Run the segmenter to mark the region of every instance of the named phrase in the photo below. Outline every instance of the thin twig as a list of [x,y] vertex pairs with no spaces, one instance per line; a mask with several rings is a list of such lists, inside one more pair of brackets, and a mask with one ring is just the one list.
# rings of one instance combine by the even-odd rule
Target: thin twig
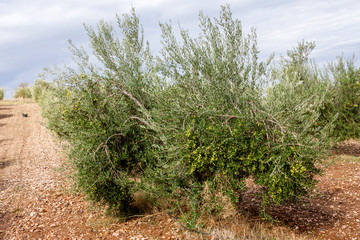
[[121,133],[116,133],[118,134],[114,134],[109,137],[108,138],[105,142],[103,142],[100,144],[99,145],[94,153],[95,154],[99,151],[102,146],[107,145],[108,142],[112,137],[117,136],[123,136],[123,134]]
[[144,120],[136,116],[133,116],[131,117],[123,123],[129,122],[128,121],[133,119],[136,120],[137,120],[145,125],[149,126],[149,127],[153,126],[151,124]]
[[[127,220],[135,218],[140,218],[139,221],[142,220],[153,217],[158,215],[165,214],[167,213],[164,212],[161,212],[157,213],[149,215],[135,215],[119,218],[122,220]],[[116,224],[110,224],[113,226],[120,226],[122,225]]]
[[168,212],[165,212],[177,222],[185,229],[189,231],[194,232],[198,234],[207,235],[211,235],[211,233],[202,232],[197,230],[193,229],[187,227],[179,221],[177,217],[174,216]]

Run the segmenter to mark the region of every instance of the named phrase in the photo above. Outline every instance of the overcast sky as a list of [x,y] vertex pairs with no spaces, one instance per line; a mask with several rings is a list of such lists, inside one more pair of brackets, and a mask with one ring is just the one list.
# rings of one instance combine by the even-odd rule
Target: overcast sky
[[159,22],[167,22],[171,19],[174,24],[179,22],[182,27],[188,28],[193,36],[197,35],[198,15],[200,10],[211,17],[219,17],[220,5],[230,4],[233,15],[241,21],[245,32],[249,33],[251,27],[255,27],[257,31],[259,48],[261,52],[261,56],[265,58],[273,52],[278,56],[293,48],[300,40],[315,41],[317,47],[311,56],[320,64],[334,60],[341,55],[360,57],[360,0],[354,0],[253,0],[216,0],[101,0],[0,0],[0,87],[7,88],[6,97],[10,98],[15,88],[22,82],[33,83],[44,67],[50,67],[54,65],[71,64],[72,61],[67,42],[70,38],[76,45],[88,46],[88,40],[82,23],[93,26],[101,19],[115,22],[115,14],[129,13],[130,7],[134,6],[144,28],[146,39],[150,41],[151,47],[155,53],[161,48]]

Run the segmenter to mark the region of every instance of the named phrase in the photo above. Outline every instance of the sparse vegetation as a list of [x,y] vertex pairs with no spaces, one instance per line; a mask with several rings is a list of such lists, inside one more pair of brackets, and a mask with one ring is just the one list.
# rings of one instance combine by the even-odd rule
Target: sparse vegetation
[[56,69],[53,84],[37,81],[33,89],[33,98],[40,103],[49,128],[68,144],[70,157],[76,169],[77,187],[93,200],[105,204],[112,214],[131,215],[149,209],[149,205],[180,215],[189,228],[198,228],[206,216],[225,218],[231,216],[245,189],[245,180],[251,176],[262,189],[262,215],[266,217],[266,206],[271,203],[279,204],[285,201],[294,201],[309,193],[316,183],[315,177],[321,170],[316,165],[331,144],[341,139],[359,136],[359,106],[360,71],[351,60],[339,59],[338,63],[329,65],[327,72],[320,71],[309,56],[316,44],[309,42],[302,42],[277,64],[271,65],[272,57],[265,61],[260,61],[255,30],[248,34],[243,33],[240,21],[233,19],[229,7],[222,7],[219,18],[213,20],[201,13],[200,20],[201,34],[194,38],[184,29],[179,29],[181,40],[177,39],[171,24],[161,24],[163,48],[159,57],[154,56],[144,38],[142,29],[135,11],[117,18],[118,34],[113,26],[103,21],[99,22],[97,29],[86,27],[93,52],[102,65],[96,66],[89,62],[89,56],[82,48],[78,48],[71,43],[73,55],[77,58],[78,69],[66,68]]
[[4,98],[5,92],[5,88],[0,88],[0,100],[3,100]]

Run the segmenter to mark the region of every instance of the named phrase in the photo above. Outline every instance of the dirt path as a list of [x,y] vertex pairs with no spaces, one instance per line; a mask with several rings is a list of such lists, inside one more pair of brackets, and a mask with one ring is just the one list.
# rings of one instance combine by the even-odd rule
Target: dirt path
[[[65,158],[49,133],[41,124],[42,120],[39,106],[33,103],[21,104],[2,104],[0,106],[0,239],[135,239],[202,239],[202,237],[184,230],[174,219],[163,213],[156,214],[136,219],[122,223],[118,223],[113,219],[104,216],[102,210],[91,208],[83,197],[69,193],[69,184],[59,170],[61,168]],[[271,215],[280,222],[272,226],[273,230],[286,228],[286,235],[291,238],[278,237],[278,239],[302,239],[306,238],[331,239],[360,239],[360,143],[352,142],[342,146],[328,162],[329,166],[324,175],[319,178],[320,182],[316,193],[313,197],[305,200],[303,204],[293,205],[275,206],[270,209]],[[258,203],[254,198],[254,192],[250,191],[245,197],[241,207],[248,215],[248,220],[258,226],[268,226],[268,224],[263,225],[256,214]],[[248,235],[250,230],[241,230],[239,226],[245,223],[229,226],[236,232],[244,231],[244,239],[258,239]],[[232,239],[226,237],[232,234],[219,235],[215,233],[205,239]],[[23,112],[29,113],[27,118],[21,116]]]
[[[64,181],[56,170],[61,167],[62,160],[57,147],[46,129],[40,124],[42,120],[39,114],[40,110],[36,104],[16,104],[14,105],[0,105],[0,218],[0,238],[11,239],[25,238],[36,239],[42,237],[50,239],[63,231],[70,232],[71,224],[70,220],[79,220],[77,215],[73,214],[70,218],[57,218],[65,216],[53,210],[63,210],[61,204],[70,204],[61,201],[64,197],[63,190]],[[28,113],[28,117],[22,117],[22,113]],[[67,229],[62,228],[61,225],[66,227]],[[73,211],[76,209],[69,209]]]
[[[84,214],[86,210],[86,203],[79,197],[66,193],[66,183],[58,170],[62,165],[62,157],[58,148],[45,128],[41,124],[42,120],[39,107],[35,104],[18,104],[14,105],[0,105],[0,223],[0,239],[73,239],[95,239],[98,234],[86,223],[91,213]],[[21,117],[24,112],[28,113],[28,117]]]

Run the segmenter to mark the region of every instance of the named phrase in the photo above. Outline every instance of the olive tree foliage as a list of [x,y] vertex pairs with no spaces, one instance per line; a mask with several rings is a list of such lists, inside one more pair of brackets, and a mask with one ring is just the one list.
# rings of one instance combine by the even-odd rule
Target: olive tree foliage
[[[143,35],[138,18],[133,10],[129,13],[117,18],[117,24],[122,33],[118,34],[111,25],[102,21],[98,24],[97,29],[87,26],[85,27],[89,36],[93,53],[103,66],[96,66],[89,61],[89,55],[82,48],[78,48],[71,44],[73,53],[78,64],[78,69],[68,68],[58,70],[52,100],[44,108],[44,114],[48,121],[48,125],[63,139],[69,143],[71,156],[77,170],[77,180],[79,188],[87,194],[91,199],[108,204],[110,210],[126,212],[132,203],[132,194],[136,191],[138,183],[135,179],[141,178],[141,173],[145,171],[148,166],[156,164],[156,157],[153,150],[160,141],[157,136],[157,127],[149,113],[153,105],[152,97],[155,90],[154,83],[157,77],[153,72],[154,64],[148,45],[144,44]],[[123,36],[121,41],[117,35]]]
[[[180,163],[186,167],[185,171],[192,179],[190,189],[196,189],[196,183],[201,190],[204,183],[216,179],[223,183],[228,182],[228,189],[233,199],[238,200],[237,194],[243,187],[243,180],[251,174],[252,163],[248,163],[248,166],[243,166],[247,157],[252,154],[256,155],[250,147],[252,137],[247,138],[241,134],[246,131],[250,136],[256,132],[259,120],[255,109],[260,108],[261,88],[261,81],[266,71],[268,62],[258,62],[258,53],[255,30],[248,35],[244,34],[240,21],[232,19],[230,8],[222,7],[220,18],[212,20],[200,12],[200,35],[196,38],[192,38],[187,30],[180,29],[181,41],[177,40],[171,24],[161,24],[163,44],[161,63],[161,73],[165,79],[169,79],[169,87],[167,93],[168,103],[164,112],[172,113],[174,121],[166,121],[161,125],[170,125],[168,129],[177,129],[173,132],[179,156]],[[253,145],[263,144],[263,138]],[[241,135],[235,135],[236,131]],[[244,147],[238,145],[243,143]]]
[[336,115],[329,117],[328,121],[320,123],[322,107],[326,100],[331,94],[331,84],[328,79],[322,77],[322,72],[318,70],[316,65],[309,56],[315,47],[315,43],[302,41],[292,50],[288,52],[286,57],[282,57],[278,65],[274,66],[272,72],[271,76],[273,80],[267,89],[266,102],[267,109],[275,116],[282,121],[284,125],[290,126],[293,130],[296,138],[304,138],[310,144],[316,143],[321,145],[328,139],[329,133],[333,127],[331,123],[336,119]]
[[[226,183],[228,186],[220,186],[235,202],[241,199],[239,192],[244,188],[244,180],[252,175],[256,183],[264,187],[264,203],[271,201],[279,203],[284,200],[295,199],[308,192],[315,183],[314,176],[320,171],[315,166],[319,145],[312,146],[311,140],[307,134],[317,115],[318,108],[311,109],[312,98],[298,95],[298,99],[289,99],[293,102],[288,104],[286,99],[276,99],[280,91],[268,92],[266,98],[264,93],[270,60],[265,62],[259,60],[255,30],[248,35],[243,34],[240,22],[233,19],[228,8],[222,7],[220,18],[212,20],[200,13],[200,22],[201,34],[196,38],[191,38],[186,30],[180,29],[181,42],[177,41],[175,34],[170,24],[162,24],[163,44],[161,72],[170,83],[167,112],[172,112],[177,122],[171,121],[163,122],[162,125],[173,124],[171,129],[176,129],[177,139],[177,151],[181,153],[179,157],[193,183],[198,183],[202,187],[210,182],[218,186]],[[303,77],[311,85],[312,78],[311,74],[300,61],[305,52],[296,57],[295,52],[291,56],[300,62],[292,61],[286,68],[294,69],[284,73],[285,80]],[[304,114],[310,114],[309,127],[306,122],[300,122],[301,127],[297,128],[294,121],[301,121]],[[281,116],[282,111],[287,112],[289,116]],[[300,105],[301,101],[309,101],[304,105]],[[299,77],[297,71],[303,71]],[[280,83],[277,87],[284,87]]]
[[[244,34],[240,21],[233,18],[229,7],[223,6],[219,18],[211,19],[200,12],[200,34],[195,38],[185,29],[180,28],[180,41],[170,23],[160,24],[163,47],[159,56],[153,56],[148,43],[144,42],[143,31],[134,10],[117,18],[117,29],[101,20],[96,28],[85,26],[90,40],[92,52],[100,64],[91,63],[89,53],[71,43],[71,50],[78,65],[77,69],[67,67],[55,69],[55,79],[42,104],[44,116],[48,121],[48,127],[66,142],[76,170],[77,186],[93,200],[107,204],[110,210],[127,213],[139,207],[134,199],[139,192],[145,192],[153,204],[163,208],[188,209],[190,213],[196,214],[207,205],[207,197],[203,194],[205,189],[215,196],[226,196],[233,204],[241,200],[241,193],[245,188],[245,178],[252,177],[263,189],[263,203],[297,199],[308,192],[314,184],[314,175],[319,172],[315,165],[323,132],[315,128],[318,115],[318,103],[323,99],[306,93],[305,89],[318,81],[313,69],[306,64],[308,48],[304,45],[304,51],[289,53],[290,60],[285,60],[276,75],[279,82],[267,90],[271,59],[260,62],[255,29],[249,34]],[[221,211],[221,205],[216,199],[212,206],[205,208],[211,213]],[[283,90],[289,90],[288,95],[283,97]],[[317,103],[313,107],[310,102]]]
[[[291,141],[284,140],[278,145],[281,152],[279,159],[283,158],[285,162],[291,166],[290,169],[298,169],[296,170],[290,170],[292,176],[294,172],[300,173],[296,178],[291,180],[289,184],[294,186],[298,183],[303,191],[307,193],[307,188],[315,185],[314,176],[321,171],[316,164],[332,145],[333,141],[331,137],[334,127],[334,122],[337,118],[337,114],[333,112],[328,112],[326,121],[324,121],[324,106],[327,102],[327,100],[332,94],[332,85],[328,78],[323,77],[323,72],[319,70],[313,61],[309,56],[315,47],[315,43],[302,41],[292,50],[288,51],[287,56],[281,58],[279,62],[273,65],[271,75],[271,80],[268,85],[264,99],[264,106],[280,128],[282,133],[284,131]],[[288,177],[286,171],[280,171],[277,175]],[[285,156],[289,148],[292,153],[290,158]]]
[[32,97],[34,101],[40,103],[46,99],[47,94],[51,89],[51,83],[50,83],[43,79],[37,79],[34,84],[31,88],[32,93]]
[[322,115],[321,119],[324,123],[331,121],[332,116],[336,114],[337,118],[334,122],[334,129],[330,136],[336,140],[358,139],[360,135],[360,68],[356,66],[356,62],[354,57],[350,58],[338,57],[337,62],[329,63],[324,74],[324,79],[327,79],[331,85],[331,93],[323,104],[321,110]]

